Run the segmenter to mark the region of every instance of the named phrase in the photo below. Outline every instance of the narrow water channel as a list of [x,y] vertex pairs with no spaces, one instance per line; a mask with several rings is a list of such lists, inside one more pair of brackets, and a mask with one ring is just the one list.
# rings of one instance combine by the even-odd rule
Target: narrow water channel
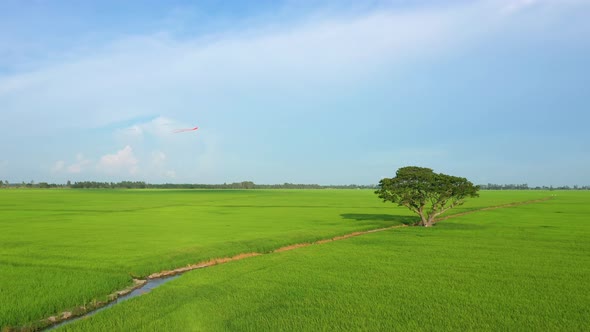
[[119,297],[115,300],[105,306],[89,312],[81,316],[66,320],[54,325],[50,326],[42,331],[47,331],[52,330],[65,325],[72,323],[76,321],[85,319],[99,312],[107,309],[119,303],[145,294],[165,283],[174,279],[178,278],[182,274],[178,274],[172,276],[154,279],[148,279],[147,283],[140,288],[138,288],[127,294]]

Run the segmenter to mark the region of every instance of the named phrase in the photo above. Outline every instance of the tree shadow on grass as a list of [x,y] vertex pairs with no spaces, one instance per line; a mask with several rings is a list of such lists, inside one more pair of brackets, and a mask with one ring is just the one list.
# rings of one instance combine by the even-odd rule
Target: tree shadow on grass
[[488,228],[487,226],[480,224],[469,223],[461,222],[452,222],[444,221],[444,220],[434,225],[440,224],[439,225],[439,227],[443,226],[447,230],[479,230],[483,229]]
[[[410,226],[414,226],[420,219],[416,216],[408,216],[384,214],[363,214],[348,213],[340,215],[344,219],[353,220],[362,222],[366,222],[377,227],[385,227],[397,224],[404,224]],[[434,224],[435,227],[443,227],[448,230],[477,230],[487,228],[485,225],[469,223],[449,222],[444,220]]]
[[349,213],[345,213],[340,216],[344,219],[359,221],[364,222],[368,222],[374,224],[378,226],[390,226],[393,224],[397,224],[414,225],[418,221],[417,217],[411,216],[396,215],[384,214],[365,214]]

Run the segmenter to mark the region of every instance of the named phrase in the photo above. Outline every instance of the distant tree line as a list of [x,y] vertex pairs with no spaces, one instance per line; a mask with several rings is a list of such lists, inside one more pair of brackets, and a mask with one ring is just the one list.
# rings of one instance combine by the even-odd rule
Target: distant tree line
[[479,185],[481,190],[590,190],[590,185],[582,186],[574,185],[573,187],[567,186],[556,186],[558,187],[550,186],[541,186],[529,187],[528,184],[494,184],[488,183],[487,185],[483,184]]
[[43,182],[35,183],[32,180],[30,183],[10,184],[6,180],[6,183],[0,186],[16,188],[62,188],[85,189],[375,189],[376,185],[358,185],[354,184],[348,185],[333,185],[301,184],[288,183],[278,184],[256,184],[251,181],[217,184],[175,184],[171,183],[159,184],[152,184],[141,181],[102,182],[92,181],[67,182],[66,184],[59,184]]
[[118,189],[122,188],[129,189],[326,189],[330,188],[339,189],[374,189],[375,185],[329,185],[307,184],[295,184],[291,183],[275,184],[256,184],[251,181],[246,181],[230,183],[216,184],[175,184],[171,183],[159,184],[152,184],[141,181],[124,181],[115,183],[113,182],[102,182],[85,181],[72,183],[70,188],[105,188]]
[[[251,181],[247,181],[218,184],[176,184],[172,183],[158,184],[153,184],[140,181],[105,182],[89,181],[84,181],[74,182],[68,181],[64,184],[60,184],[44,182],[35,183],[34,181],[17,183],[11,183],[7,180],[3,181],[0,180],[0,188],[39,188],[43,189],[56,188],[95,189],[378,189],[379,185],[359,185],[355,184],[345,185],[294,184],[296,183],[270,184],[256,184]],[[488,184],[479,185],[481,190],[590,190],[590,185],[580,186],[576,185],[572,186],[539,186],[531,187],[526,184]]]

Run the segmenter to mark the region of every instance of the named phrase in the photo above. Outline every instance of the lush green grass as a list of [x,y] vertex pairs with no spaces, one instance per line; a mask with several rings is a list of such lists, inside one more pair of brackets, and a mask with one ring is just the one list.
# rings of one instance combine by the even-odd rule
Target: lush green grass
[[[194,191],[30,190],[0,190],[0,304],[0,326],[22,325],[97,299],[104,300],[107,294],[131,284],[131,276],[144,276],[150,273],[182,266],[215,257],[222,257],[250,251],[264,252],[288,244],[315,240],[360,230],[393,225],[408,221],[411,214],[408,210],[380,202],[371,191],[335,190],[301,191]],[[547,196],[548,192],[483,192],[481,198],[470,202],[454,212],[486,206]]]
[[448,220],[432,228],[402,228],[285,252],[262,256],[190,272],[142,297],[130,300],[87,319],[64,327],[67,331],[165,331],[169,330],[198,331],[234,330],[238,331],[397,330],[448,330],[577,331],[588,330],[590,322],[590,193],[559,192],[554,200],[536,204],[481,212]]

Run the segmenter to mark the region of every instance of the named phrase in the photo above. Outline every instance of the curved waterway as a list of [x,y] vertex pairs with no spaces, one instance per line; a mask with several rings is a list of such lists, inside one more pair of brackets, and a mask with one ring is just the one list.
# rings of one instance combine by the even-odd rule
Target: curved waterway
[[148,279],[146,283],[141,287],[136,289],[125,295],[119,297],[115,300],[111,302],[106,305],[95,310],[89,312],[81,316],[65,320],[57,324],[50,326],[42,331],[47,331],[52,330],[65,325],[72,323],[76,321],[85,319],[111,307],[119,303],[123,302],[132,298],[140,296],[150,292],[157,287],[167,282],[180,277],[181,274],[177,274],[171,276],[154,279]]

